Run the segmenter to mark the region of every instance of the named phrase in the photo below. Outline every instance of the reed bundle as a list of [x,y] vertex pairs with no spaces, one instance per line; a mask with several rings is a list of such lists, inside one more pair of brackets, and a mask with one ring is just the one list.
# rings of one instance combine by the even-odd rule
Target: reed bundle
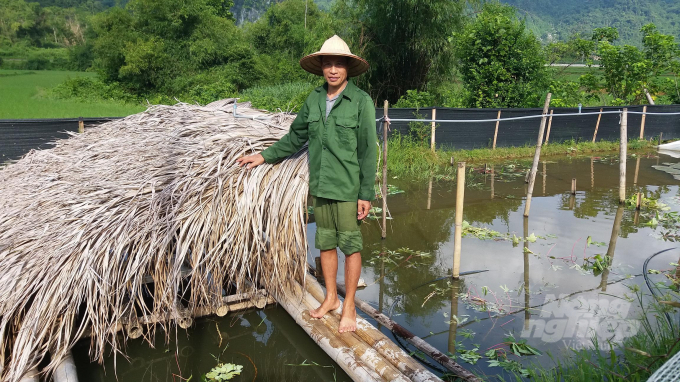
[[[14,382],[50,353],[52,361],[44,370],[49,372],[87,329],[91,331],[91,358],[102,363],[107,347],[119,353],[122,341],[116,334],[121,322],[133,316],[182,317],[196,310],[218,309],[226,285],[240,293],[263,287],[274,296],[282,292],[286,279],[304,280],[307,246],[304,217],[308,190],[307,148],[280,163],[246,170],[234,164],[238,157],[264,149],[285,134],[294,116],[287,114],[268,114],[250,108],[248,104],[238,104],[238,113],[252,118],[237,118],[233,113],[233,98],[202,107],[194,105],[152,106],[145,112],[107,123],[57,143],[53,149],[32,152],[0,170],[0,380]],[[149,327],[145,337],[151,341],[156,327]],[[144,283],[145,276],[153,279],[153,288]]]

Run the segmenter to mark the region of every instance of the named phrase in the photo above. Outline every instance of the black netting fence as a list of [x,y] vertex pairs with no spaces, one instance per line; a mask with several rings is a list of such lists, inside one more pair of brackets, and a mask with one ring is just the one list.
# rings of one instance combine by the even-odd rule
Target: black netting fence
[[[0,163],[9,160],[18,159],[32,149],[43,149],[51,147],[51,143],[59,139],[68,138],[68,132],[77,132],[79,120],[77,119],[52,119],[0,120]],[[84,118],[83,121],[86,129],[112,120],[117,118]]]
[[[78,132],[78,119],[31,119],[27,120],[0,120],[0,163],[9,160],[18,159],[32,149],[42,149],[51,147],[51,143],[58,139],[67,138],[69,132]],[[491,147],[497,122],[487,122],[437,123],[436,134],[436,143],[439,148],[467,149]],[[590,107],[581,109],[583,115],[559,116],[559,114],[579,113],[577,108],[552,108],[554,115],[550,129],[549,142],[558,142],[570,140],[581,141],[591,141],[598,118],[598,114],[584,114],[599,112],[600,108]],[[496,146],[501,147],[535,145],[540,122],[540,118],[500,121]],[[662,134],[664,139],[680,139],[680,115],[657,115],[651,114],[646,116],[644,135],[646,139],[655,138]],[[437,108],[436,120],[478,120],[497,119],[499,109],[475,109]],[[620,113],[601,114],[597,136],[598,140],[618,140]],[[388,111],[390,119],[430,119],[432,115],[432,108],[412,109],[392,109]],[[540,116],[543,109],[501,109],[501,119],[529,116]],[[628,114],[628,128],[629,140],[639,137],[642,115],[638,114]],[[412,135],[413,131],[408,122],[395,122],[391,124],[390,134]],[[647,106],[648,113],[680,113],[680,105]],[[117,118],[84,118],[85,129],[90,128]],[[604,112],[622,111],[622,107],[603,107]],[[629,112],[643,112],[643,106],[628,107]],[[421,122],[424,132],[429,135],[430,122]],[[384,109],[380,108],[375,111],[378,118],[382,117]]]
[[[497,122],[474,122],[452,123],[438,123],[435,134],[437,147],[444,147],[458,149],[467,149],[491,147]],[[579,112],[578,108],[552,108],[554,115],[551,124],[549,142],[558,142],[570,140],[581,141],[588,141],[592,140],[598,118],[597,114],[566,116],[559,117],[559,114],[571,114]],[[541,118],[500,121],[496,146],[501,147],[535,145]],[[680,139],[680,115],[646,115],[644,134],[645,139],[657,137],[662,133],[664,139]],[[484,120],[497,118],[499,109],[476,109],[436,108],[436,120]],[[597,134],[597,140],[619,140],[620,113],[602,114]],[[389,109],[388,116],[392,119],[431,119],[432,109]],[[541,115],[543,109],[501,109],[501,119]],[[630,139],[639,138],[642,114],[628,114],[628,134]],[[647,113],[680,113],[680,105],[661,105],[659,106],[647,106]],[[406,135],[414,133],[408,122],[392,122],[389,133]],[[597,113],[601,109],[596,107],[582,108],[581,113]],[[628,112],[643,112],[643,106],[628,107]],[[604,112],[620,111],[623,107],[603,107]],[[376,109],[377,118],[382,118],[384,109]]]

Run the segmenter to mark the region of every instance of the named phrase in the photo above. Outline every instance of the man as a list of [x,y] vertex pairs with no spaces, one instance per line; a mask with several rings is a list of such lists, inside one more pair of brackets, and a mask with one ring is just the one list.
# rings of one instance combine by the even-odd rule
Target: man
[[274,163],[297,152],[308,142],[309,164],[309,188],[314,200],[314,211],[317,228],[314,246],[321,251],[321,263],[327,291],[324,301],[319,308],[310,312],[312,317],[321,318],[329,311],[337,309],[341,306],[336,287],[338,261],[336,247],[346,255],[345,268],[346,293],[338,332],[356,331],[356,312],[354,300],[361,269],[361,252],[363,244],[360,228],[361,221],[367,216],[371,207],[370,201],[375,198],[374,183],[376,171],[376,129],[374,104],[370,97],[347,79],[365,73],[369,66],[365,60],[351,53],[346,43],[339,36],[333,36],[324,43],[320,51],[304,57],[300,62],[302,68],[311,73],[324,76],[326,84],[315,89],[308,97],[286,135],[282,139],[259,154],[238,158],[238,163],[250,169],[263,163]]

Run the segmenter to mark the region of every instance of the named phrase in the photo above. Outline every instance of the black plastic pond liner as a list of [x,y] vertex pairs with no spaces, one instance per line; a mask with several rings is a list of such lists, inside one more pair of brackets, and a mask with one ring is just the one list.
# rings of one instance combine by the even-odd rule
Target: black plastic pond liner
[[[436,144],[438,148],[470,149],[491,147],[493,139],[496,122],[466,122],[464,123],[438,123],[436,131]],[[553,117],[549,138],[549,142],[561,142],[573,139],[575,141],[591,141],[597,123],[598,115]],[[500,122],[497,140],[497,147],[536,145],[541,118]],[[664,139],[680,139],[680,115],[647,115],[644,134],[645,139],[656,138],[662,133]],[[437,108],[436,120],[476,120],[497,119],[498,109],[479,109]],[[614,141],[619,139],[619,114],[602,114],[596,140],[607,140]],[[389,118],[396,119],[431,118],[432,108],[419,109],[389,109]],[[542,115],[542,109],[538,108],[528,109],[501,109],[501,119],[506,118],[538,115]],[[629,140],[639,138],[642,114],[628,114],[628,130]],[[647,112],[661,113],[680,112],[680,105],[647,106]],[[390,134],[409,135],[409,122],[392,122]],[[551,108],[555,115],[561,114],[578,113],[578,108]],[[582,113],[599,113],[600,107],[587,107],[581,109]],[[628,106],[629,111],[643,112],[643,106]],[[619,111],[624,107],[603,107],[603,111]],[[376,110],[377,118],[381,118],[384,110],[380,108]]]
[[[32,149],[43,149],[51,147],[51,142],[68,137],[67,131],[76,132],[78,128],[78,118],[71,119],[48,119],[0,120],[0,162],[18,159]],[[439,123],[436,132],[436,144],[438,148],[469,149],[491,147],[495,128],[497,122],[466,122],[464,123]],[[578,141],[591,141],[597,121],[598,115],[553,117],[549,138],[549,142]],[[497,147],[535,145],[540,122],[539,118],[500,122],[497,140]],[[644,135],[646,139],[656,138],[662,133],[664,139],[680,139],[680,115],[647,115]],[[497,118],[498,109],[437,108],[437,120],[484,120]],[[602,114],[596,140],[609,140],[614,141],[619,139],[619,114]],[[423,108],[419,110],[412,108],[391,108],[388,113],[391,119],[431,118],[432,108]],[[501,119],[506,118],[541,115],[542,111],[539,107],[525,109],[501,109]],[[629,140],[638,138],[641,124],[642,114],[628,114],[628,130]],[[651,113],[663,113],[680,112],[680,105],[648,106],[647,111]],[[409,122],[393,122],[390,127],[390,134],[409,135]],[[90,128],[118,118],[84,118],[85,128]],[[555,115],[561,114],[578,113],[578,108],[551,108]],[[582,113],[593,113],[599,111],[599,107],[582,108]],[[629,106],[628,111],[643,112],[643,106]],[[624,107],[603,107],[604,111],[619,111]],[[382,118],[383,108],[376,108],[376,118]]]
[[[0,163],[9,160],[14,160],[18,159],[33,149],[44,149],[52,147],[51,143],[59,139],[68,138],[68,132],[78,132],[78,118],[73,119],[26,119],[0,120]],[[118,118],[83,118],[85,129],[90,128]]]

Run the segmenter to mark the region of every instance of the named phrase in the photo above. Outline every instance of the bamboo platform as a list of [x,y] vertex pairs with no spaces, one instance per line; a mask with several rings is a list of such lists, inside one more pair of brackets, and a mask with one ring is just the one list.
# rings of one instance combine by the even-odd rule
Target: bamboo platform
[[415,360],[366,320],[357,315],[357,331],[348,333],[338,333],[340,315],[336,310],[320,319],[313,319],[308,312],[319,307],[324,297],[323,289],[313,277],[308,276],[305,283],[305,288],[295,281],[291,281],[288,288],[278,302],[322,349],[355,381],[408,381],[421,382],[442,381],[438,377]]

